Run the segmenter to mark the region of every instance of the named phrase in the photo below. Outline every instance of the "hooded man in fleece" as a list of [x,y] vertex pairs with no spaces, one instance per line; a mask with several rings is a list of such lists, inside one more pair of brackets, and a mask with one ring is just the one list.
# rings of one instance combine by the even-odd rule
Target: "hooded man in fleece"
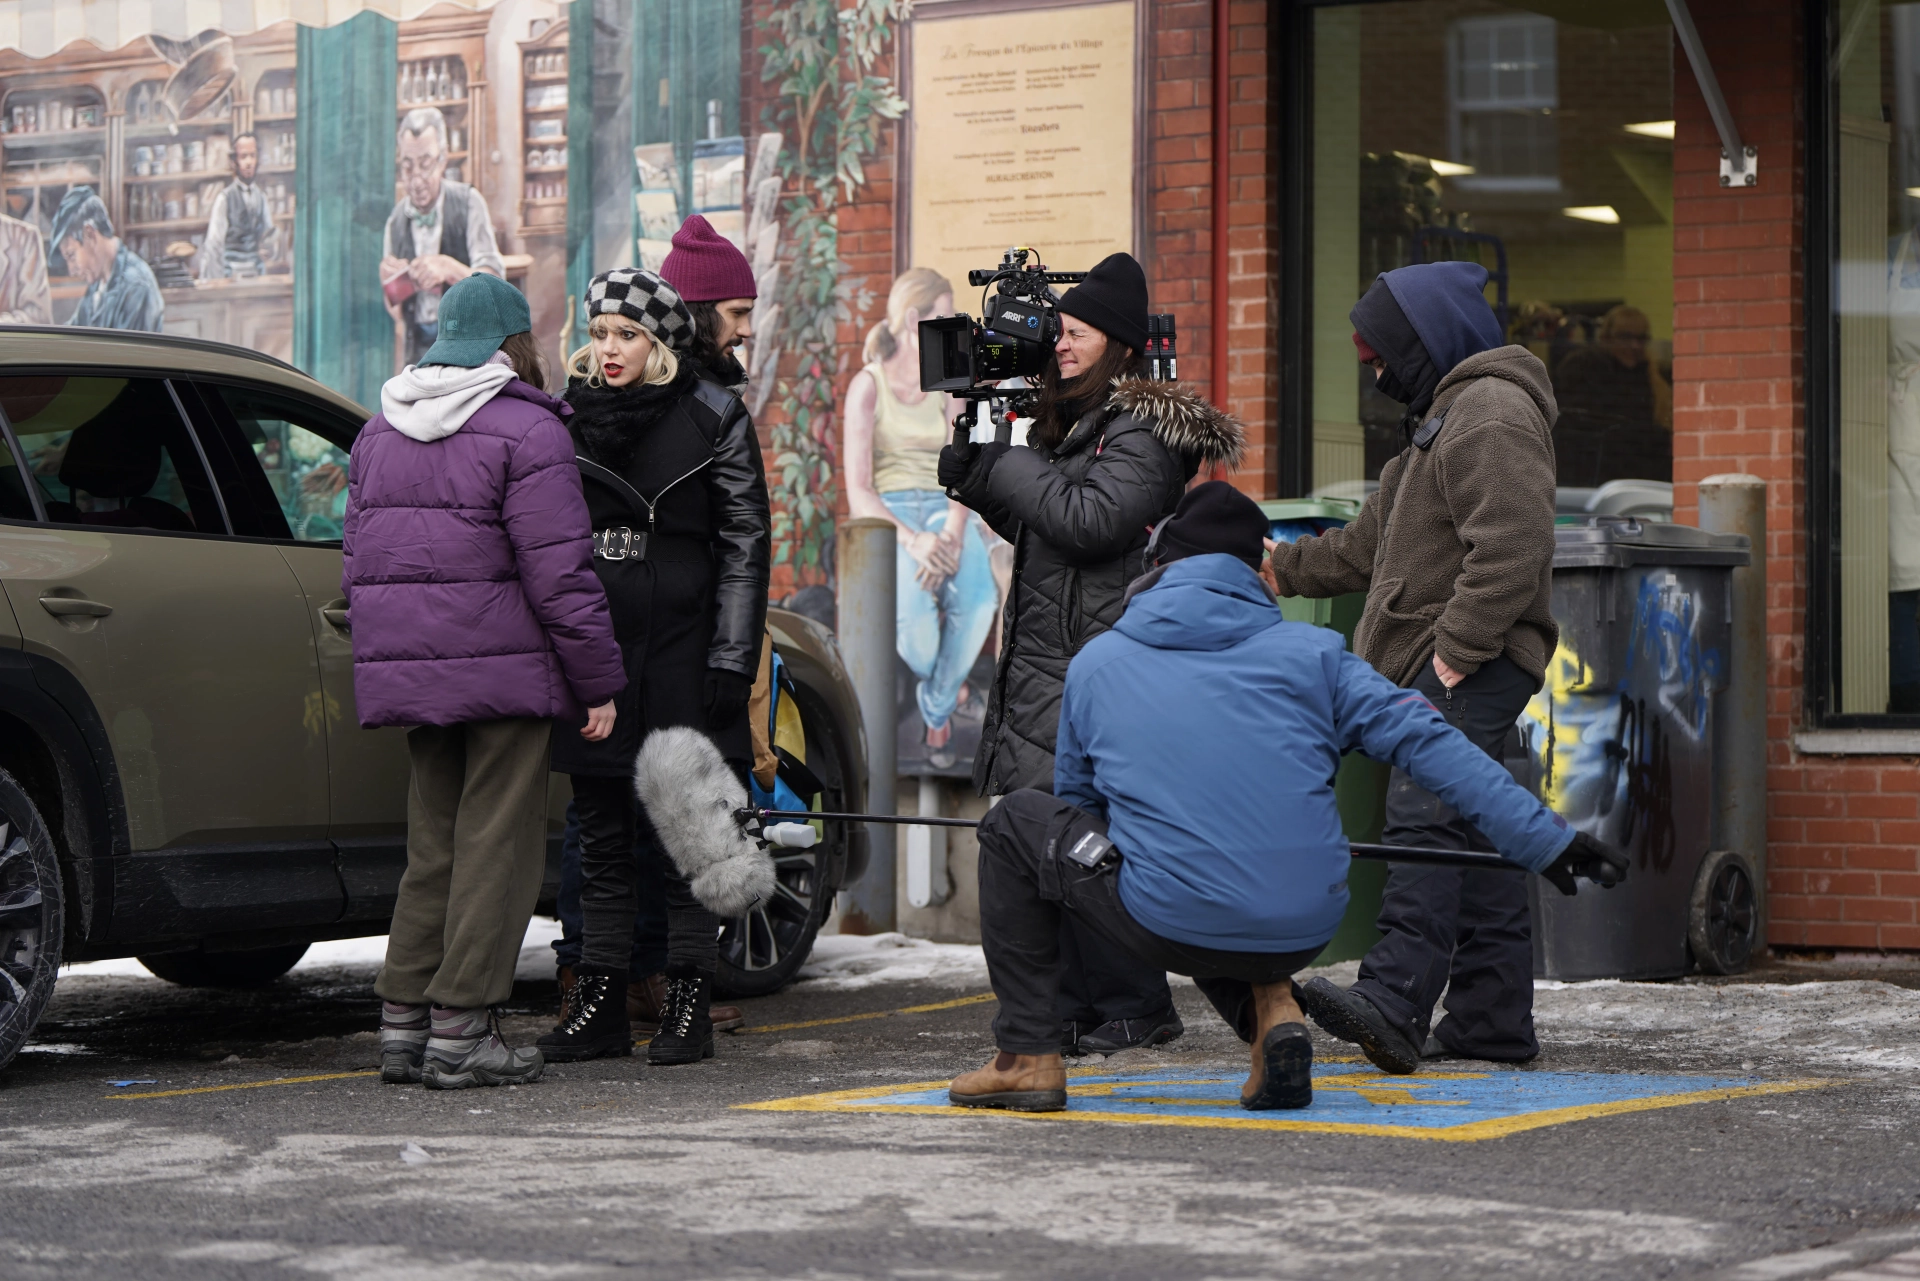
[[[1488,275],[1478,264],[1450,261],[1383,272],[1350,313],[1359,359],[1373,368],[1379,391],[1406,405],[1404,450],[1381,470],[1380,487],[1349,526],[1272,549],[1269,582],[1279,594],[1318,598],[1365,590],[1368,599],[1353,642],[1356,653],[1394,683],[1419,691],[1477,746],[1497,759],[1521,710],[1540,686],[1558,635],[1550,610],[1555,508],[1555,461],[1551,431],[1558,413],[1547,369],[1524,346],[1507,344],[1482,291]],[[1455,1057],[1523,1062],[1539,1053],[1532,1022],[1531,920],[1525,879],[1494,871],[1396,864],[1390,870],[1378,924],[1385,937],[1363,959],[1356,984],[1344,991],[1321,977],[1302,988],[1301,1005],[1326,1031],[1360,1045],[1377,1067],[1411,1074],[1424,1058]],[[1490,851],[1486,838],[1465,817],[1396,767],[1387,794],[1383,840],[1390,844]],[[1447,1019],[1430,1028],[1433,1007],[1445,989]]]

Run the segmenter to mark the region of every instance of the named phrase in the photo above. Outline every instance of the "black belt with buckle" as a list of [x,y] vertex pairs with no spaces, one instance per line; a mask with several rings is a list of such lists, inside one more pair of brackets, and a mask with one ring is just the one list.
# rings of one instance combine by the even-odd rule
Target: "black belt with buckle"
[[635,560],[707,562],[711,560],[712,548],[703,540],[681,536],[660,535],[627,527],[619,527],[592,532],[593,554],[595,558],[613,561]]

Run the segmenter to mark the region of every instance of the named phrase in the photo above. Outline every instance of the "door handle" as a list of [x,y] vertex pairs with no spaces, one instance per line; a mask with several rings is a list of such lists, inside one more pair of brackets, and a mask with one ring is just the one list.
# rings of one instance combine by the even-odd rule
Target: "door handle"
[[342,601],[338,604],[330,604],[319,609],[320,616],[332,626],[344,632],[351,633],[350,612]]
[[39,602],[43,608],[56,617],[80,617],[103,618],[114,612],[111,606],[83,598],[58,596],[41,596]]

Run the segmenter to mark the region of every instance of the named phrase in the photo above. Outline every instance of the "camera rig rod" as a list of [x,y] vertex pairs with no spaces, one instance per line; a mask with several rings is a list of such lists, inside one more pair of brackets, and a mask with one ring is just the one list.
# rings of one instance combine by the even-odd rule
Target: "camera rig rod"
[[[1489,869],[1524,873],[1526,868],[1494,854],[1418,847],[1352,842],[1349,850],[1353,858],[1413,864]],[[807,822],[813,820],[874,823],[907,826],[977,828],[980,820],[903,815],[876,815],[838,812],[786,811],[747,807],[734,812],[742,822],[791,821]]]

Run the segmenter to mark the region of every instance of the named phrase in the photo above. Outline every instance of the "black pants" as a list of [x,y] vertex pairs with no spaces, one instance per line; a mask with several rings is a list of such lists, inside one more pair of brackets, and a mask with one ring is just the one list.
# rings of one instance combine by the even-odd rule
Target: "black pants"
[[[1445,989],[1447,1015],[1436,1035],[1453,1052],[1479,1058],[1522,1061],[1539,1053],[1532,1022],[1532,949],[1527,877],[1508,872],[1396,864],[1390,867],[1377,926],[1386,935],[1363,959],[1355,989],[1419,1044],[1425,1040],[1435,1004]],[[1429,665],[1413,685],[1477,746],[1498,760],[1508,734],[1536,688],[1532,679],[1504,655],[1483,666],[1449,692]],[[1485,836],[1453,808],[1394,769],[1385,806],[1384,844],[1493,851]]]
[[1116,864],[1090,871],[1066,859],[1063,852],[1085,832],[1106,830],[1103,821],[1047,793],[1030,789],[1009,793],[981,822],[979,837],[979,895],[983,946],[999,1008],[993,1027],[998,1049],[1014,1054],[1055,1054],[1061,1048],[1058,1021],[1062,920],[1067,920],[1141,966],[1188,975],[1242,1040],[1250,1042],[1255,1026],[1251,986],[1283,981],[1311,962],[1325,942],[1303,951],[1271,954],[1215,950],[1165,939],[1135,922],[1120,900]]
[[[627,778],[574,775],[572,781],[581,841],[583,964],[618,971],[627,967],[632,956],[639,870],[635,851],[658,847],[658,839]],[[693,896],[689,884],[662,854],[668,934],[667,971],[674,974],[713,974],[717,966],[718,918]]]

